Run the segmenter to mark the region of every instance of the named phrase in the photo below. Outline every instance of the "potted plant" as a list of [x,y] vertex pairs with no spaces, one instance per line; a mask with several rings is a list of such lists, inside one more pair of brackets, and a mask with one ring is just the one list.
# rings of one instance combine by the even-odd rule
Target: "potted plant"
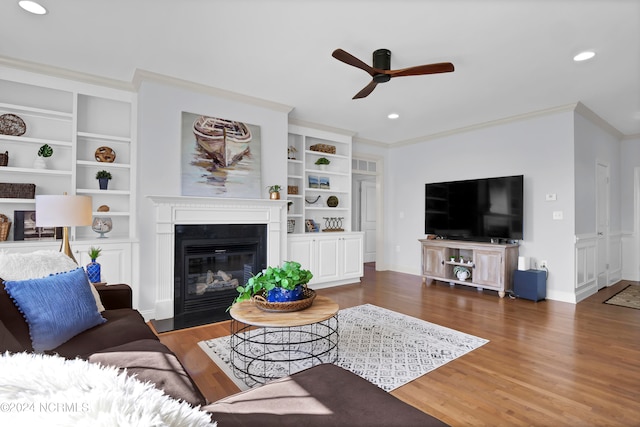
[[272,186],[268,186],[267,188],[270,194],[270,199],[276,200],[280,199],[280,193],[281,186],[277,185],[270,185]]
[[324,157],[321,157],[316,160],[315,164],[319,166],[319,169],[324,170],[326,169],[326,166],[330,164],[330,160]]
[[101,265],[95,261],[100,256],[101,248],[92,246],[88,251],[91,261],[86,267],[86,271],[89,279],[91,283],[97,283],[101,282]]
[[471,274],[470,270],[463,266],[455,266],[453,270],[454,274],[456,275],[459,280],[464,281],[468,279],[471,275]]
[[41,169],[46,169],[46,158],[51,157],[53,153],[53,148],[47,144],[43,144],[39,149],[37,153],[37,157],[34,162],[34,168]]
[[279,267],[269,267],[250,278],[244,286],[238,286],[236,289],[239,293],[234,303],[251,299],[255,295],[260,295],[270,302],[276,302],[293,301],[301,299],[304,294],[304,290],[303,285],[307,284],[311,279],[313,275],[310,271],[302,269],[300,263],[293,261],[286,261]]
[[96,179],[98,179],[100,188],[102,190],[106,190],[108,186],[108,181],[113,178],[112,177],[111,173],[105,170],[100,170],[102,171],[98,171],[96,175]]

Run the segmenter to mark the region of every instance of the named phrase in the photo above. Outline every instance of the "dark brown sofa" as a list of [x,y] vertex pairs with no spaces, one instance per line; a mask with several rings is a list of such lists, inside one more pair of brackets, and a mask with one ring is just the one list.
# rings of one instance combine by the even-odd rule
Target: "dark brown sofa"
[[[388,393],[354,374],[335,365],[325,364],[316,366],[257,388],[233,395],[202,407],[220,427],[233,426],[287,426],[302,425],[306,427],[334,425],[339,426],[446,426],[442,422],[397,399]],[[161,343],[136,310],[132,309],[131,288],[126,285],[96,286],[106,310],[101,313],[107,322],[82,332],[58,347],[48,352],[72,359],[78,357],[94,362],[126,369],[129,374],[134,374],[141,380],[151,382],[174,398],[186,401],[195,406],[206,404],[205,399],[174,354]],[[33,352],[27,323],[8,295],[0,280],[0,352]]]
[[[161,343],[137,310],[132,309],[132,292],[129,285],[96,286],[102,302],[106,309],[101,314],[107,321],[75,336],[58,347],[46,352],[70,359],[78,357],[89,361],[125,369],[131,375],[135,374],[140,380],[152,382],[171,396],[177,399],[186,401],[195,406],[202,405],[207,402],[174,354]],[[4,283],[0,283],[0,352],[33,352],[28,324],[5,290]]]

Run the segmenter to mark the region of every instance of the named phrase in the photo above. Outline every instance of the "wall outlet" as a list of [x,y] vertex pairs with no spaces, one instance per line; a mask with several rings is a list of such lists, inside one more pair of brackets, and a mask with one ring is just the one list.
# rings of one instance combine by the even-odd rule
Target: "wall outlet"
[[540,268],[548,268],[547,261],[545,260],[541,260],[540,263]]

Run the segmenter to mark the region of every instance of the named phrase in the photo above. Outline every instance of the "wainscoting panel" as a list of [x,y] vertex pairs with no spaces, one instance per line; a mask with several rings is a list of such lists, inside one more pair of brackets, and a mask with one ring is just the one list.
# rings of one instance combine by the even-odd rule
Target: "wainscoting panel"
[[596,261],[596,243],[597,237],[593,235],[576,236],[575,253],[575,258],[576,262],[575,269],[575,283],[576,303],[587,297],[597,292]]

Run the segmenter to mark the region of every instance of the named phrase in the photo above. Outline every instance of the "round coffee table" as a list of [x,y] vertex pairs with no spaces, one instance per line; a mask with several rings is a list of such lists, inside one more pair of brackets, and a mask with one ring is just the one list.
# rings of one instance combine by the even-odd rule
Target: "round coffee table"
[[334,363],[338,357],[338,343],[339,335],[337,314],[339,309],[338,304],[325,296],[317,296],[312,304],[308,309],[292,312],[268,312],[262,310],[249,301],[234,304],[230,310],[231,317],[230,358],[235,376],[251,386],[257,383],[262,384],[273,379],[279,378],[321,363]]

